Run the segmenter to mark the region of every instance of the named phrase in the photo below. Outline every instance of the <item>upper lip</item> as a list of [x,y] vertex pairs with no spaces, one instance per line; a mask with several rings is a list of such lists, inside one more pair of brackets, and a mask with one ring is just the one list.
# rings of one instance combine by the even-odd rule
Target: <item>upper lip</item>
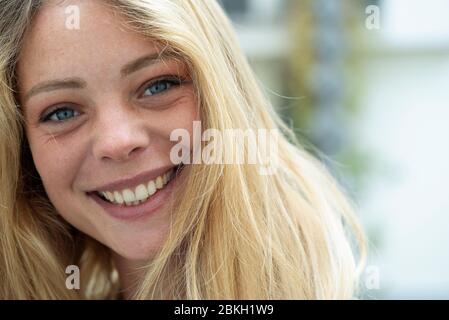
[[146,183],[160,176],[171,169],[177,166],[169,165],[171,166],[167,166],[143,172],[130,178],[126,178],[122,179],[109,183],[99,186],[88,192],[88,193],[95,192],[118,191],[123,190],[127,188],[131,188],[143,183]]

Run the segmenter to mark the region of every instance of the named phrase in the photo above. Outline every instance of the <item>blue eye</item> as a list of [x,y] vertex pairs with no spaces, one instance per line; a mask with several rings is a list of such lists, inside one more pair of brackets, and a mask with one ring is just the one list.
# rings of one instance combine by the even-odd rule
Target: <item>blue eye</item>
[[53,122],[61,122],[69,120],[72,117],[79,115],[79,112],[71,108],[63,107],[64,108],[59,108],[55,110],[43,118],[42,122],[52,121]]
[[172,87],[174,85],[179,85],[180,81],[175,80],[161,79],[163,80],[158,80],[147,87],[146,88],[143,95],[145,96],[149,96],[157,94],[166,91]]

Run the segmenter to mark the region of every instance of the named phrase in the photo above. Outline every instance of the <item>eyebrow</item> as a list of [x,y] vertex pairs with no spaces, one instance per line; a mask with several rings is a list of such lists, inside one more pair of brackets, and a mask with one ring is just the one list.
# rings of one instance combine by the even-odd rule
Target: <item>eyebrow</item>
[[81,89],[86,87],[87,83],[83,80],[79,78],[76,77],[72,78],[68,78],[57,80],[51,80],[42,82],[36,85],[29,90],[26,94],[24,98],[25,102],[33,96],[43,92],[47,92],[52,91],[63,89]]
[[163,51],[159,53],[158,52],[149,54],[132,61],[123,66],[120,71],[122,78],[127,76],[134,72],[135,72],[143,68],[156,63],[162,61],[164,57],[167,57],[167,53],[166,55]]
[[[87,87],[87,83],[82,79],[78,77],[71,77],[73,78],[68,78],[51,80],[42,82],[36,85],[29,90],[26,94],[24,98],[25,102],[31,98],[31,97],[40,93],[53,91],[63,89],[82,89]],[[121,78],[123,78],[143,68],[163,60],[163,58],[167,56],[164,52],[157,53],[151,53],[136,59],[124,65],[120,70]]]

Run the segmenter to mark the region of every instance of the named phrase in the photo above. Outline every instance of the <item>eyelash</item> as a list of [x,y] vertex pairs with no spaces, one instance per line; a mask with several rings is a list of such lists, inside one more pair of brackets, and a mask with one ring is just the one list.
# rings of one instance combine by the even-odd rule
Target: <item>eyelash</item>
[[[167,76],[152,80],[149,82],[144,84],[141,88],[143,88],[141,91],[140,87],[137,92],[142,91],[142,94],[139,94],[139,99],[142,95],[142,98],[147,98],[156,95],[163,94],[177,86],[181,85],[185,81],[182,77],[176,76]],[[55,109],[49,113],[45,115],[40,118],[40,122],[49,122],[60,123],[72,120],[71,119],[65,120],[50,120],[51,117],[57,113],[64,110],[73,110],[75,114],[79,112],[72,108],[67,106],[71,104],[67,104]],[[168,88],[158,93],[154,93],[151,95],[144,96],[144,93],[150,88],[156,85],[160,85],[161,84],[168,84]]]

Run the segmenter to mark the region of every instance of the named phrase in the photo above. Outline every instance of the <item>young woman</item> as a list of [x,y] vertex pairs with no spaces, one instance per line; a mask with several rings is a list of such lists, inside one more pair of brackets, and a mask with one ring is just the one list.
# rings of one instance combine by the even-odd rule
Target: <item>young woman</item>
[[[7,0],[0,7],[0,297],[14,299],[64,299],[105,298],[120,299],[342,299],[355,297],[364,252],[363,235],[347,199],[323,166],[302,148],[289,128],[283,124],[263,95],[245,58],[238,46],[231,24],[218,4],[211,0],[152,0],[70,1]],[[195,139],[175,140],[178,130],[193,138],[199,122],[203,132],[210,128],[221,134],[230,129],[280,131],[275,148],[277,159],[275,170],[261,171],[257,163],[186,161],[194,153]],[[236,144],[229,136],[223,135],[213,154],[225,153]],[[69,286],[67,271],[78,269],[80,286]],[[260,158],[261,151],[246,140],[240,147]],[[173,160],[180,145],[184,155],[181,163]]]

